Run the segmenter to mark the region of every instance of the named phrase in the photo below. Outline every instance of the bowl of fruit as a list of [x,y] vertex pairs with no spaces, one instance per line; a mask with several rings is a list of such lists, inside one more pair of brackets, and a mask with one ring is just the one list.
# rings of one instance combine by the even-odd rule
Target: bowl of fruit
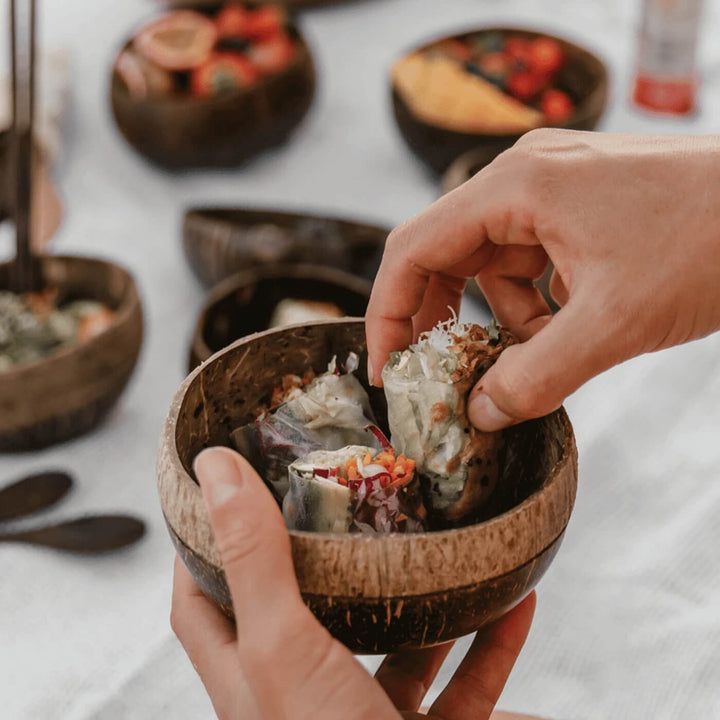
[[543,33],[511,28],[486,28],[438,39],[420,46],[394,62],[391,75],[392,97],[395,119],[407,144],[434,172],[443,173],[457,157],[470,150],[476,150],[476,164],[485,165],[501,152],[513,145],[522,134],[537,127],[559,127],[592,131],[600,120],[607,101],[608,75],[604,63],[589,51],[564,39]]
[[113,64],[110,92],[112,110],[118,127],[130,145],[150,160],[168,169],[237,166],[260,151],[283,143],[309,110],[315,87],[315,70],[309,49],[287,11],[277,6],[233,2],[222,5],[203,5],[201,9],[173,9],[144,25],[123,45]]

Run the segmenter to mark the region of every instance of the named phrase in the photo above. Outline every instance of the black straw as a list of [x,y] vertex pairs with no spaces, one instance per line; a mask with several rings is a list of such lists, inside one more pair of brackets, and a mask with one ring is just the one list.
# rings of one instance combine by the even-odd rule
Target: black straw
[[13,152],[14,186],[15,191],[14,216],[16,231],[16,257],[14,267],[13,288],[18,294],[38,289],[37,264],[32,252],[30,232],[32,178],[32,160],[35,70],[35,0],[25,0],[26,20],[24,27],[20,25],[15,0],[11,0],[10,10],[11,16],[12,85],[13,103],[11,140]]

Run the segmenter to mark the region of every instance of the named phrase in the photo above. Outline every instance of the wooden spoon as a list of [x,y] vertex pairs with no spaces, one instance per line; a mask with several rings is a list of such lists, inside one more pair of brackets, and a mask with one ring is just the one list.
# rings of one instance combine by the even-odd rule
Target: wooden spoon
[[124,547],[137,541],[145,534],[145,524],[137,518],[124,515],[93,515],[25,531],[0,534],[0,542],[24,542],[74,552],[93,554],[110,551]]
[[64,472],[56,471],[50,471],[29,475],[7,486],[0,490],[0,521],[3,521],[27,515],[54,504],[67,494],[73,483],[71,476]]

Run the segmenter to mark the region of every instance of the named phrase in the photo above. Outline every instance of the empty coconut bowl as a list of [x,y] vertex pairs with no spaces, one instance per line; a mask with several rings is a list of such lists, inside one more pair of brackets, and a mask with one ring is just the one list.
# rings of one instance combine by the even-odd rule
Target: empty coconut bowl
[[[235,36],[231,18],[228,30],[221,30],[218,19],[223,6],[216,3],[211,8],[205,5],[197,10],[175,10],[136,32],[119,53],[113,66],[110,91],[111,106],[118,127],[130,145],[150,160],[168,169],[178,170],[202,167],[236,167],[260,151],[283,144],[308,111],[315,91],[315,69],[309,48],[291,19],[284,20],[283,42],[275,43]],[[189,27],[200,38],[195,41],[200,56],[207,56],[199,66],[198,59],[168,52],[161,54],[154,50],[152,41],[141,42],[149,30],[173,15],[199,24],[200,30]],[[174,30],[159,26],[157,37],[170,37]],[[255,56],[251,52],[260,43],[266,44]],[[251,11],[264,6],[244,4]],[[180,37],[185,28],[179,28],[176,37]]]
[[[546,570],[559,547],[574,501],[577,478],[577,457],[573,432],[564,409],[507,430],[508,450],[503,475],[485,521],[461,528],[427,533],[370,536],[362,534],[330,534],[290,531],[295,571],[304,600],[331,633],[356,653],[384,653],[406,647],[426,647],[468,634],[500,617],[528,594]],[[205,446],[230,445],[230,431],[252,419],[254,409],[267,398],[283,373],[301,373],[310,366],[322,372],[333,354],[343,357],[349,351],[365,353],[365,332],[363,320],[347,320],[284,328],[260,333],[240,340],[214,356],[187,377],[175,397],[163,430],[157,468],[161,504],[174,546],[200,588],[228,615],[232,614],[231,600],[199,487],[191,471],[194,458]],[[382,390],[370,394],[380,417]],[[358,378],[368,387],[362,358]]]
[[[0,451],[16,451],[36,449],[81,435],[96,426],[107,413],[118,398],[130,377],[139,355],[143,332],[142,309],[136,286],[130,274],[120,266],[106,261],[81,257],[52,256],[40,259],[42,286],[58,288],[60,302],[78,299],[98,300],[115,312],[112,323],[100,333],[84,341],[62,348],[40,361],[15,366],[0,373]],[[0,290],[10,287],[10,263],[0,264]]]
[[195,327],[190,352],[189,371],[218,351],[241,338],[276,325],[303,321],[299,317],[309,314],[330,317],[364,317],[372,286],[369,281],[333,268],[318,266],[298,265],[271,267],[245,271],[224,280],[211,291],[202,309]]
[[335,267],[372,280],[379,266],[389,228],[321,215],[277,211],[269,209],[219,208],[193,208],[186,212],[183,229],[183,242],[185,254],[192,269],[201,282],[210,287],[241,270],[291,263],[305,263]]
[[[533,127],[548,126],[585,130],[594,130],[602,115],[607,101],[608,81],[606,66],[594,54],[571,42],[548,34],[514,28],[494,27],[478,29],[436,40],[418,47],[395,63],[391,79],[392,99],[395,119],[406,143],[434,172],[443,173],[457,157],[470,150],[476,149],[476,162],[481,168],[516,142],[522,134]],[[502,64],[509,37],[527,41],[546,39],[551,43],[550,50],[546,47],[538,62],[552,63],[553,48],[560,48],[562,63],[553,75],[551,89],[559,91],[563,97],[554,97],[541,109],[542,84],[532,96],[533,87],[522,87],[529,75],[519,81],[518,94],[523,97],[527,92],[527,103],[498,88],[507,81]],[[416,99],[430,97],[429,72],[436,73],[433,80],[436,88],[439,77],[440,92],[453,96],[445,99],[436,93],[438,100],[434,107]],[[431,48],[435,54],[441,46],[445,54],[439,63],[423,67],[423,56]],[[482,46],[486,39],[492,53],[463,57],[469,46]],[[525,67],[527,60],[512,58],[513,68]],[[561,117],[563,103],[569,100],[571,109]],[[492,43],[498,44],[498,50],[492,48]]]

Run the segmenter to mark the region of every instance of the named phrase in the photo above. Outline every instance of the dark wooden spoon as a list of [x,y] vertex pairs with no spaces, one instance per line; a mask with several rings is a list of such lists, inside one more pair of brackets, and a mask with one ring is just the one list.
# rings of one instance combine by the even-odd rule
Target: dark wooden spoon
[[27,515],[50,506],[54,504],[67,494],[73,483],[71,476],[64,472],[56,471],[48,471],[27,476],[7,486],[0,490],[0,521],[3,521]]
[[145,534],[145,524],[137,518],[124,515],[93,515],[25,531],[0,534],[0,542],[22,542],[40,545],[62,550],[84,553],[101,553],[121,548],[139,540]]

